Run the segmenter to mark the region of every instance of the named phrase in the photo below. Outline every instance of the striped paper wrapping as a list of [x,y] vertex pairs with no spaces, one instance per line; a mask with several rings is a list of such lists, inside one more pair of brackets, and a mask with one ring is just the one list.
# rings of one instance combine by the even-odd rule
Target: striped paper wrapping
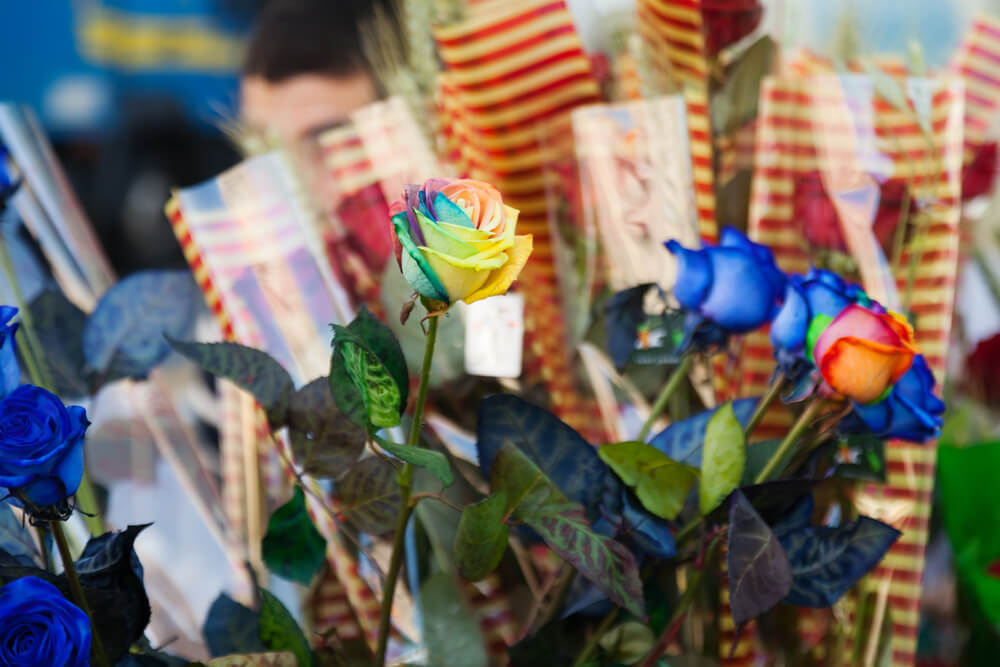
[[327,182],[322,185],[322,203],[330,217],[320,228],[331,265],[341,282],[349,286],[355,301],[366,305],[382,319],[386,317],[379,294],[379,278],[393,251],[393,245],[389,209],[391,204],[400,197],[406,184],[422,182],[441,173],[430,145],[403,99],[394,97],[353,112],[347,123],[319,135],[318,144]]
[[997,109],[1000,104],[1000,19],[983,15],[975,19],[956,53],[951,69],[956,75],[962,78],[965,84],[965,143],[980,143],[987,140],[989,132],[995,121]]
[[[347,297],[337,287],[313,239],[308,238],[306,214],[297,204],[300,198],[282,160],[276,153],[252,159],[211,182],[179,192],[167,209],[184,251],[211,308],[218,316],[227,338],[265,350],[285,366],[299,385],[324,373],[328,362],[327,323],[348,321]],[[378,601],[358,574],[356,558],[341,545],[335,525],[310,495],[306,505],[320,532],[327,538],[329,564],[345,590],[355,614],[316,619],[317,624],[343,628],[347,633],[358,626],[372,645],[377,632]],[[265,471],[275,459],[273,448],[265,462]],[[259,436],[266,436],[266,428],[258,419]]]
[[[917,198],[933,201],[921,209],[928,217],[917,240],[909,242],[902,258],[902,271],[888,287],[870,279],[865,282],[866,290],[891,304],[905,288],[907,267],[913,252],[919,253],[911,308],[917,339],[940,384],[944,372],[956,281],[959,233],[959,193],[962,152],[963,88],[961,82],[950,78],[937,80],[926,104],[935,148],[931,151],[912,115],[899,111],[880,98],[864,95],[866,77],[853,77],[850,96],[838,76],[768,78],[762,86],[750,220],[750,237],[771,247],[782,270],[802,273],[809,269],[809,260],[799,221],[793,219],[792,200],[796,175],[816,170],[908,177]],[[878,568],[865,580],[864,590],[875,591],[888,610],[893,665],[913,665],[916,655],[920,594],[936,452],[933,442],[922,446],[893,440],[886,449],[887,483],[860,485],[855,499],[859,511],[892,524],[904,532]],[[740,395],[759,395],[765,391],[773,369],[773,358],[766,332],[747,335]],[[791,423],[787,411],[777,409],[768,414],[756,433],[764,438],[782,434]],[[735,665],[754,662],[751,633],[744,632],[733,656]],[[723,638],[726,652],[735,635],[726,599]],[[847,599],[848,623],[853,623],[853,603]],[[848,661],[853,654],[852,637],[848,637]],[[925,89],[920,80],[905,82]],[[878,276],[870,266],[867,275]]]
[[610,286],[617,291],[645,283],[673,286],[676,276],[676,262],[663,246],[664,242],[675,238],[688,247],[698,245],[698,222],[691,187],[691,167],[685,157],[688,153],[685,102],[680,95],[620,104],[585,107],[573,112],[572,119],[581,183],[588,204],[582,214],[594,220],[603,240],[604,257]]
[[524,376],[544,381],[556,414],[595,442],[605,437],[594,401],[579,395],[574,388],[565,318],[558,287],[546,189],[544,164],[572,155],[572,138],[568,112],[581,105],[599,101],[599,91],[564,0],[525,0],[515,3],[504,0],[490,0],[468,7],[462,21],[434,27],[434,35],[446,69],[438,100],[446,123],[458,121],[452,129],[451,154],[457,156],[459,173],[493,183],[503,193],[505,201],[520,211],[518,231],[534,236],[534,251],[518,282],[526,297],[526,347]]
[[699,0],[638,0],[638,27],[647,49],[648,58],[652,74],[661,90],[679,89],[684,95],[687,103],[689,139],[700,234],[705,240],[715,240],[717,236],[716,223],[711,128],[708,107],[709,64],[705,56],[705,44]]

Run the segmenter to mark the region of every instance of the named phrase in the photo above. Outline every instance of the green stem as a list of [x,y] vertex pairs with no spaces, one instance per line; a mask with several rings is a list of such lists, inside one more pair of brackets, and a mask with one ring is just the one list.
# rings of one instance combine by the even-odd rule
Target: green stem
[[611,611],[607,613],[599,625],[595,630],[578,656],[573,664],[573,667],[581,667],[585,665],[590,655],[596,647],[601,639],[611,627],[617,618],[619,611],[619,607],[614,607]]
[[679,546],[683,542],[685,541],[699,528],[703,521],[703,517],[698,516],[694,518],[682,527],[674,536],[675,544]]
[[79,486],[75,494],[79,505],[83,508],[82,514],[84,522],[92,536],[99,536],[106,532],[106,528],[99,512],[99,506],[95,489],[89,475],[85,469]]
[[712,561],[719,542],[717,537],[710,546],[700,569],[696,569],[678,605],[657,641],[641,663],[641,667],[654,667],[660,657],[667,649],[679,631],[684,618],[694,600],[704,578],[704,572]]
[[23,331],[26,345],[22,351],[22,357],[25,362],[29,376],[34,384],[50,391],[55,389],[50,379],[42,357],[42,348],[35,334],[32,316],[20,291],[10,254],[5,240],[0,240],[0,263],[9,283],[23,326]]
[[663,389],[657,398],[645,422],[637,435],[636,440],[640,442],[644,442],[655,422],[663,412],[667,405],[670,398],[681,385],[692,365],[694,359],[693,355],[689,354],[682,358],[680,362],[668,379]]
[[809,404],[792,427],[768,462],[755,479],[755,484],[764,483],[777,473],[781,472],[782,463],[797,443],[800,437],[818,414],[825,401],[817,398]]
[[[392,603],[403,560],[406,528],[415,506],[410,502],[412,491],[412,466],[406,462],[398,477],[400,489],[401,503],[395,531],[389,567],[387,572],[381,605],[375,663],[376,667],[384,667],[386,658],[386,652],[391,626]],[[437,333],[438,315],[430,318],[417,398],[408,440],[408,446],[418,446],[429,379]]]
[[767,392],[758,402],[756,406],[755,411],[751,417],[744,431],[744,440],[748,445],[752,433],[763,418],[772,403],[779,395],[785,384],[785,376],[783,372],[779,372],[775,377]]
[[62,526],[62,521],[51,521],[49,525],[58,548],[72,597],[75,603],[89,618],[91,629],[92,651],[97,667],[110,667],[99,633],[78,577]]

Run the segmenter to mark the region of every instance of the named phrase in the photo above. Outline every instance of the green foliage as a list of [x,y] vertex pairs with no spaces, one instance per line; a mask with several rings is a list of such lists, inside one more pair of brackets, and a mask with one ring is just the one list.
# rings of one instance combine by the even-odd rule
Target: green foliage
[[185,342],[168,339],[175,350],[201,366],[205,371],[229,380],[251,393],[265,411],[271,428],[275,430],[286,424],[289,402],[294,390],[292,379],[286,370],[274,359],[262,351],[235,343],[205,343]]
[[453,484],[455,480],[453,472],[447,458],[439,452],[412,446],[396,444],[381,438],[376,438],[379,446],[394,456],[415,466],[426,469],[439,479],[445,488]]
[[259,589],[261,601],[259,619],[259,638],[267,648],[274,651],[287,651],[293,653],[297,658],[299,667],[313,667],[312,653],[306,638],[293,617],[278,598],[265,589]]
[[347,327],[332,325],[335,332],[329,382],[332,395],[341,410],[359,425],[381,427],[391,427],[397,425],[406,406],[409,386],[405,359],[399,344],[391,330],[365,308],[357,316]]
[[703,514],[707,514],[720,504],[729,493],[738,487],[741,481],[746,460],[743,430],[733,411],[732,401],[717,410],[710,420],[706,428],[699,494],[700,509]]
[[261,652],[266,649],[260,639],[258,613],[233,600],[223,592],[212,604],[202,628],[202,633],[210,652],[213,657],[232,654]]
[[535,530],[561,557],[572,565],[583,576],[592,582],[613,601],[640,619],[645,619],[642,588],[634,556],[624,545],[594,532],[587,521],[583,506],[569,501],[531,460],[509,441],[501,446],[491,469],[490,484],[494,493],[505,492],[507,499],[507,515],[523,522]]
[[288,408],[288,424],[291,443],[296,462],[302,466],[305,472],[317,477],[337,479],[343,476],[362,453],[367,437],[365,430],[353,422],[338,409],[330,392],[328,378],[324,377],[314,380],[294,393]]
[[678,515],[691,488],[697,479],[698,473],[697,469],[674,461],[651,445],[639,442],[624,442],[602,446],[598,451],[599,455],[627,485],[635,488],[636,494],[643,506],[655,515],[672,520]]
[[476,614],[467,608],[456,581],[448,574],[438,573],[428,578],[421,587],[420,597],[424,613],[424,638],[429,654],[428,664],[437,667],[486,667],[489,662]]
[[786,597],[791,590],[793,577],[789,559],[775,535],[743,494],[736,490],[731,499],[728,537],[727,560],[730,600],[734,623],[739,627],[767,611]]
[[301,488],[296,485],[292,498],[286,503],[276,509],[269,519],[267,532],[262,541],[262,557],[269,570],[282,577],[307,585],[325,561],[326,541],[313,524],[307,511],[304,494]]
[[507,504],[506,494],[502,491],[486,498],[479,502],[466,506],[462,512],[455,544],[455,555],[458,571],[466,579],[475,581],[483,578],[497,567],[506,549],[509,532],[509,528],[503,522]]
[[346,517],[364,531],[376,535],[384,534],[394,529],[401,498],[394,468],[391,464],[377,457],[371,457],[358,462],[338,484],[337,488],[342,502],[342,510]]

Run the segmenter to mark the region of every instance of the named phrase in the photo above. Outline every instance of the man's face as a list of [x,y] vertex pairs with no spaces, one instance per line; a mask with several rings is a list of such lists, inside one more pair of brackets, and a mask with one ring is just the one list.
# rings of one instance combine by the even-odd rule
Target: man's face
[[302,168],[310,189],[319,202],[336,202],[337,195],[333,179],[327,178],[317,137],[324,131],[348,121],[351,113],[377,100],[377,91],[372,77],[366,71],[352,75],[339,77],[317,74],[303,74],[276,83],[257,76],[246,76],[241,83],[241,104],[243,120],[252,132],[276,139],[294,155]]
[[353,75],[338,77],[320,74],[303,74],[278,82],[270,82],[259,76],[245,77],[241,83],[241,106],[243,119],[251,129],[277,138],[289,146],[298,146],[328,129],[346,121],[350,113],[377,100],[377,92],[371,76],[364,71]]

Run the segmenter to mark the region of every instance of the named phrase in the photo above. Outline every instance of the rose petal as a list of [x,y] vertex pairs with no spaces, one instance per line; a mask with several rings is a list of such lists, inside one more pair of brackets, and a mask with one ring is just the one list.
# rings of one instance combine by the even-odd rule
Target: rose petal
[[409,234],[409,226],[403,224],[400,218],[396,217],[393,221],[398,239],[402,247],[401,262],[401,268],[408,283],[419,293],[423,296],[441,301],[450,302],[447,290]]
[[835,390],[863,404],[879,400],[888,388],[905,373],[912,363],[914,355],[913,351],[903,347],[887,345],[856,337],[841,337],[826,347],[818,366],[826,382]]
[[444,254],[461,258],[467,258],[479,254],[477,248],[453,235],[419,211],[417,211],[417,220],[426,241],[426,245]]
[[523,235],[514,237],[514,245],[508,254],[509,259],[501,268],[491,273],[487,281],[476,291],[465,298],[465,303],[471,303],[486,298],[506,293],[510,286],[517,278],[528,260],[533,248],[533,235]]
[[466,260],[441,254],[430,248],[425,247],[421,249],[425,254],[429,263],[444,285],[452,302],[463,300],[484,285],[489,277],[490,272],[503,266],[508,260],[507,255],[502,253],[488,258],[481,258],[475,261]]
[[685,248],[675,240],[670,240],[665,244],[668,250],[676,257],[678,262],[677,277],[673,290],[674,295],[683,307],[693,310],[697,310],[707,296],[713,280],[712,265],[704,251],[693,251]]
[[792,281],[788,281],[786,287],[785,300],[772,322],[770,330],[770,338],[774,347],[794,352],[805,346],[810,317],[810,313],[804,292],[800,286]]

